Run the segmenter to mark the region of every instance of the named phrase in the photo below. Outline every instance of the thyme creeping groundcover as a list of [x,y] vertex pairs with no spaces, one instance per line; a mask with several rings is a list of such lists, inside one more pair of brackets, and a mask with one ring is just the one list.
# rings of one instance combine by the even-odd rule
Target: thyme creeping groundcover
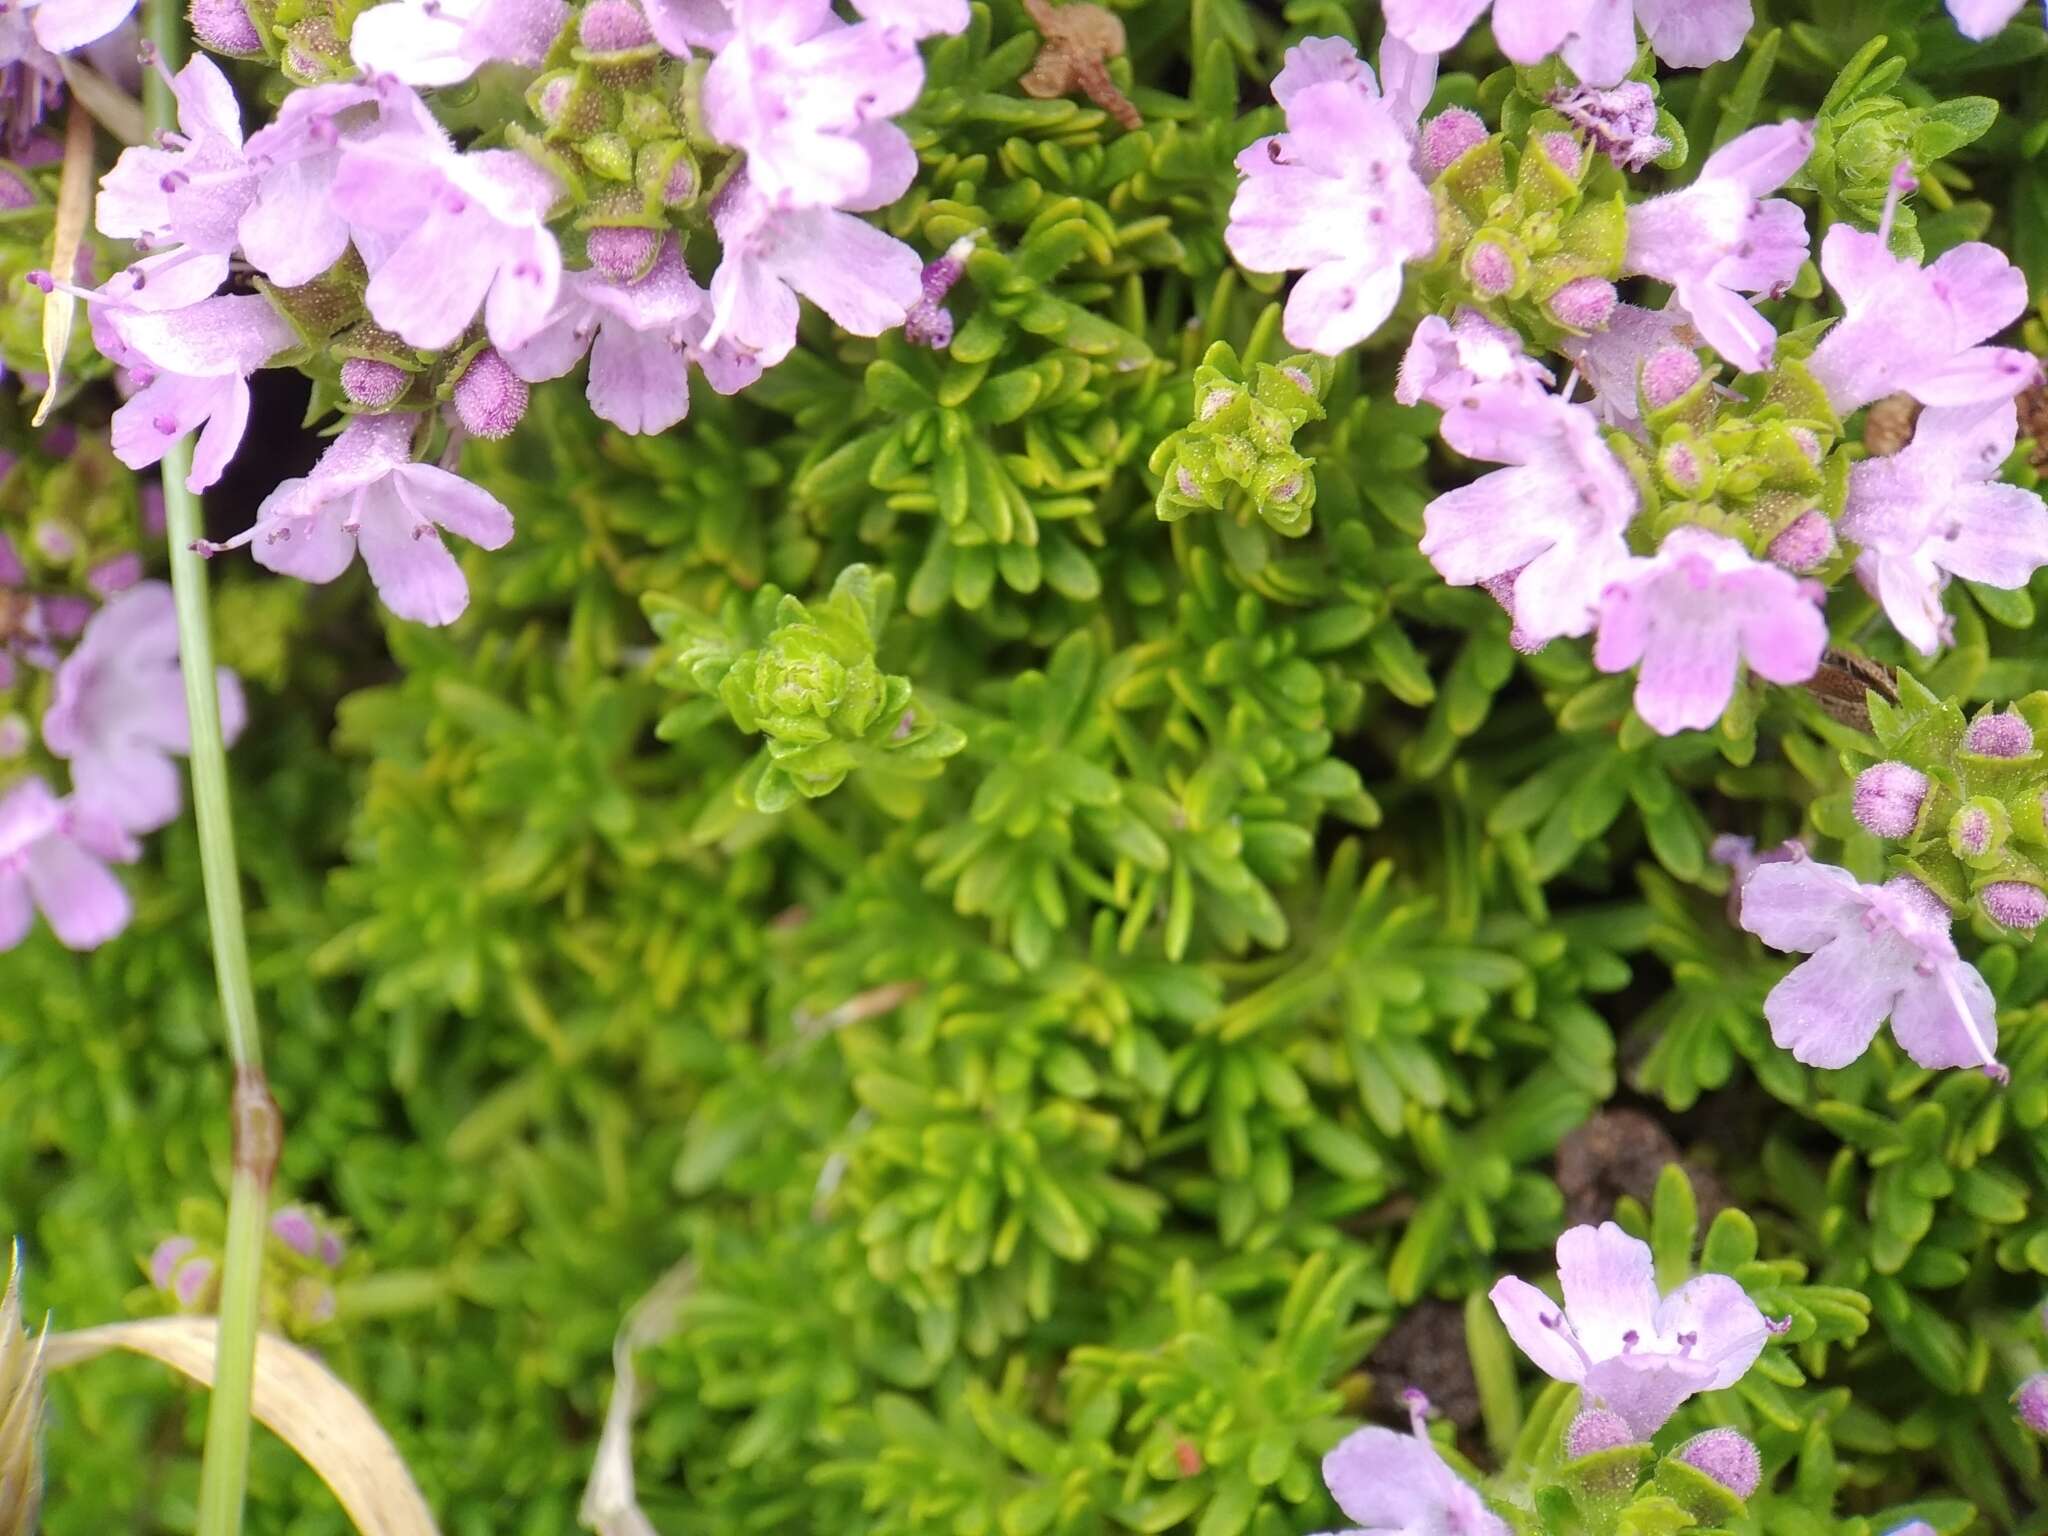
[[2048,1533],[2048,682],[2036,597],[2048,597],[2048,17],[2005,0],[189,0],[21,0],[0,13],[0,1228],[18,1235],[0,1322],[0,1533],[789,1533],[841,1536],[1946,1536]]

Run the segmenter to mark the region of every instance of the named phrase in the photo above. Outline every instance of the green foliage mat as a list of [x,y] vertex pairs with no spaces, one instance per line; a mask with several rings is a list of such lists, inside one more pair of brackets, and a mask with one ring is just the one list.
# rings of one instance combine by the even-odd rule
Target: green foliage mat
[[[595,424],[573,382],[541,390],[520,433],[464,464],[516,513],[517,540],[467,562],[474,607],[446,632],[385,622],[358,576],[327,590],[230,570],[216,595],[223,655],[251,678],[252,726],[232,757],[270,1075],[288,1127],[279,1196],[322,1205],[353,1233],[336,1319],[311,1338],[393,1432],[450,1536],[571,1531],[609,1390],[612,1339],[629,1304],[682,1257],[697,1275],[675,1336],[651,1352],[635,1457],[646,1511],[663,1531],[968,1536],[1127,1531],[1272,1536],[1333,1526],[1316,1458],[1411,1380],[1435,1395],[1482,1466],[1546,1409],[1482,1298],[1500,1272],[1547,1278],[1559,1228],[1619,1211],[1681,1275],[1695,1245],[1794,1329],[1742,1386],[1680,1416],[1749,1432],[1772,1479],[1738,1527],[1777,1536],[1881,1530],[1915,1512],[1941,1529],[2041,1530],[2042,1460],[2005,1401],[2037,1359],[2048,1248],[2048,950],[1981,941],[2014,1082],[1918,1070],[1884,1040],[1849,1071],[1811,1073],[1771,1046],[1759,1003],[1786,964],[1730,925],[1711,837],[1820,831],[1870,872],[1879,848],[1850,821],[1838,754],[1859,739],[1795,689],[1746,693],[1720,729],[1663,740],[1623,726],[1630,690],[1570,642],[1521,658],[1484,592],[1446,587],[1415,548],[1424,502],[1462,473],[1434,442],[1434,412],[1389,403],[1403,324],[1333,364],[1287,358],[1270,280],[1232,268],[1220,242],[1239,147],[1278,122],[1265,91],[1289,38],[1358,29],[1343,5],[1154,0],[1125,9],[1133,133],[1088,102],[1019,93],[1039,40],[1012,0],[993,0],[963,37],[937,40],[912,130],[923,174],[885,222],[930,252],[976,231],[950,353],[845,339],[812,314],[798,353],[740,398],[699,397],[677,431],[632,439]],[[69,1327],[156,1307],[138,1262],[166,1232],[218,1225],[228,1122],[194,841],[170,831],[136,875],[133,931],[85,959],[42,935],[0,960],[0,1223],[24,1234],[30,1312]],[[1663,85],[1695,156],[1752,121],[1825,108],[1806,198],[1867,222],[1902,146],[1936,160],[1916,231],[1930,250],[1987,233],[2048,282],[2048,44],[2031,25],[1972,49],[1931,3],[1765,3],[1744,57]],[[54,1536],[189,1529],[204,1402],[146,1362],[104,1362],[52,1382],[47,1528]],[[2032,594],[1971,592],[1928,683],[1964,706],[2048,686]],[[347,1528],[313,1478],[267,1436],[258,1447],[250,1528],[305,1536]],[[1495,63],[1482,30],[1437,98],[1471,101]]]

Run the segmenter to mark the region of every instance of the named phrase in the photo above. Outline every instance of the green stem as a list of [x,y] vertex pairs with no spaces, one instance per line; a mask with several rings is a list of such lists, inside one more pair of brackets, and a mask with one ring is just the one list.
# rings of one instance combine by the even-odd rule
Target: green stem
[[[189,439],[180,439],[166,449],[161,468],[183,679],[191,728],[190,771],[214,961],[234,1079],[232,1102],[234,1161],[230,1189],[213,1389],[203,1454],[197,1524],[197,1536],[239,1536],[242,1527],[251,1433],[250,1417],[268,1197],[281,1139],[280,1123],[264,1077],[248,956],[209,620],[205,562],[191,547],[203,534],[198,498],[185,487],[192,459]],[[167,68],[175,67],[184,49],[176,0],[147,0],[149,36]],[[175,103],[157,71],[148,70],[147,116],[152,131],[172,127]]]

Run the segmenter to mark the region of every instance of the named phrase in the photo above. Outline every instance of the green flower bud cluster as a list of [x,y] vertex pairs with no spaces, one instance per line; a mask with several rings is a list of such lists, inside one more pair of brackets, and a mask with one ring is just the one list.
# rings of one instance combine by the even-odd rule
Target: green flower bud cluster
[[[271,1213],[261,1260],[260,1303],[264,1326],[293,1338],[316,1337],[333,1324],[338,1314],[338,1285],[363,1278],[366,1261],[357,1258],[341,1227],[316,1209],[288,1203]],[[217,1309],[225,1246],[225,1213],[217,1201],[193,1197],[178,1204],[179,1232],[162,1240],[139,1264],[149,1279],[149,1300],[139,1303],[140,1309],[165,1306],[184,1313],[206,1313]]]
[[[809,605],[769,584],[746,603],[734,598],[715,619],[657,595],[645,600],[651,621],[663,641],[661,681],[713,696],[742,731],[767,737],[765,746],[735,783],[737,801],[767,814],[833,792],[855,768],[876,763],[897,777],[930,778],[965,745],[965,736],[913,699],[910,679],[881,672],[876,650],[894,595],[894,578],[857,564],[843,569],[825,601]],[[702,707],[686,705],[663,718],[657,734],[668,740],[684,739],[707,722]]]
[[[1886,38],[1873,37],[1840,73],[1815,118],[1815,149],[1807,165],[1789,186],[1820,193],[1827,219],[1847,219],[1867,226],[1876,222],[1886,202],[1894,170],[1903,160],[1915,167],[1928,203],[1936,210],[1950,210],[1953,201],[1940,180],[1928,173],[1933,165],[1974,143],[1989,130],[1998,116],[1998,103],[1988,96],[1967,96],[1914,104],[1890,93],[1909,65],[1898,53],[1886,59]],[[1910,201],[1897,208],[1892,245],[1901,253],[1918,259],[1924,248],[1915,207]]]
[[1294,355],[1277,364],[1258,363],[1246,370],[1231,345],[1219,341],[1209,348],[1194,376],[1194,418],[1188,427],[1165,438],[1151,456],[1149,469],[1162,480],[1156,515],[1169,523],[1201,510],[1223,511],[1243,521],[1254,514],[1276,533],[1292,538],[1308,534],[1315,497],[1314,460],[1295,451],[1294,436],[1303,426],[1324,417],[1321,401],[1329,386],[1331,364],[1311,355]]
[[1414,271],[1431,309],[1472,308],[1524,336],[1534,349],[1553,348],[1561,339],[1601,329],[1615,300],[1611,284],[1621,275],[1627,232],[1622,177],[1607,158],[1594,152],[1563,117],[1546,110],[1531,114],[1520,137],[1497,133],[1468,149],[1443,169],[1433,184],[1440,242],[1433,262]]
[[1960,706],[1902,671],[1895,704],[1873,696],[1869,707],[1877,746],[1872,763],[1847,758],[1844,765],[1857,774],[1853,813],[1865,829],[1903,846],[1892,856],[1894,866],[1919,878],[1956,910],[1974,903],[2000,925],[2031,930],[2048,910],[2048,818],[2044,818],[2044,795],[2048,795],[2048,757],[2037,744],[2048,731],[2048,691],[2029,694],[2004,711],[1987,706],[1967,721]]
[[1849,463],[1838,419],[1811,373],[1797,360],[1780,360],[1770,373],[1744,379],[1732,397],[1718,366],[1706,365],[1676,399],[1664,398],[1689,366],[1676,348],[1646,364],[1638,388],[1638,406],[1648,443],[1622,432],[1609,433],[1609,443],[1635,480],[1645,510],[1632,529],[1647,553],[1675,526],[1695,523],[1740,540],[1759,557],[1771,557],[1801,573],[1817,570],[1838,551],[1831,529],[1845,503]]
[[527,90],[526,103],[542,127],[537,135],[514,126],[508,140],[559,175],[581,215],[576,224],[591,242],[591,263],[627,281],[645,274],[654,263],[672,214],[701,207],[706,189],[705,161],[727,162],[732,158],[704,133],[696,100],[704,66],[692,69],[655,44],[636,8],[615,0],[595,0],[555,42],[544,69]]

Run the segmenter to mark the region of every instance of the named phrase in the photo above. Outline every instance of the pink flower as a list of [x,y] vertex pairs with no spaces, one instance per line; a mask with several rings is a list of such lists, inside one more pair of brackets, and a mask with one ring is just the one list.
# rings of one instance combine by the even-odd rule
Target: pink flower
[[[1287,132],[1257,140],[1236,158],[1241,180],[1230,211],[1225,241],[1239,265],[1256,272],[1304,271],[1288,299],[1282,329],[1290,344],[1334,356],[1371,335],[1390,316],[1403,288],[1403,263],[1430,255],[1438,238],[1431,196],[1415,169],[1401,119],[1379,94],[1370,70],[1353,56],[1356,74],[1332,78],[1333,55],[1307,56],[1305,47],[1290,52],[1289,66],[1275,82],[1287,117]],[[1289,72],[1316,83],[1290,83]]]
[[479,66],[498,60],[538,68],[569,15],[563,0],[396,0],[367,9],[356,17],[349,40],[353,60],[368,73],[393,77],[407,84],[422,87],[449,85],[467,79]]
[[116,456],[132,470],[158,463],[168,445],[203,424],[186,485],[196,494],[218,481],[244,435],[250,407],[248,375],[300,341],[290,325],[261,295],[222,295],[176,311],[113,312],[104,317],[104,328],[119,338],[118,357],[141,387],[113,414],[111,441]]
[[1682,307],[1705,340],[1739,369],[1751,373],[1768,367],[1776,332],[1740,294],[1775,294],[1792,283],[1809,249],[1803,212],[1788,200],[1763,198],[1797,173],[1812,153],[1812,124],[1791,122],[1751,129],[1711,155],[1693,185],[1630,207],[1625,271],[1670,282]]
[[1551,396],[1534,403],[1522,431],[1501,434],[1500,455],[1510,466],[1436,498],[1425,511],[1425,534],[1419,546],[1446,582],[1457,585],[1503,582],[1498,590],[1524,638],[1534,644],[1592,629],[1603,590],[1630,559],[1623,533],[1637,509],[1637,493],[1625,470],[1602,441],[1592,413]]
[[905,35],[913,41],[934,35],[955,35],[965,31],[971,18],[967,0],[854,0],[854,9],[866,19]]
[[74,950],[91,950],[124,930],[132,913],[127,894],[107,866],[109,862],[132,862],[140,853],[132,837],[74,796],[60,802],[42,778],[29,777],[0,797],[0,952],[14,948],[26,937],[38,908],[61,943]]
[[1998,1035],[1993,994],[1976,968],[1960,959],[1950,936],[1950,913],[1938,897],[1911,876],[1897,876],[1880,886],[1861,884],[1846,870],[1805,860],[1759,867],[1743,886],[1741,925],[1773,948],[1810,955],[1773,988],[1763,1005],[1774,1042],[1807,1066],[1841,1068],[1861,1057],[1888,1016],[1898,1045],[1922,1067],[1978,1067],[2002,1083],[2010,1075],[1994,1058]]
[[898,197],[915,172],[916,157],[901,129],[886,120],[916,104],[925,74],[912,37],[874,22],[849,25],[833,16],[828,0],[746,0],[734,8],[740,29],[720,50],[703,79],[705,121],[715,139],[745,151],[747,178],[758,195],[777,208],[879,206]]
[[728,341],[769,368],[787,356],[796,341],[799,294],[817,304],[833,321],[854,335],[873,336],[901,325],[922,294],[922,262],[912,248],[853,215],[832,208],[776,209],[757,193],[744,175],[727,184],[716,201],[712,220],[723,246],[721,261],[709,284],[713,317],[704,345]]
[[1374,1425],[1349,1434],[1324,1458],[1322,1470],[1327,1487],[1344,1514],[1365,1529],[1346,1536],[1509,1536],[1509,1526],[1489,1509],[1483,1497],[1446,1464],[1424,1429],[1420,1393],[1411,1393],[1412,1433],[1405,1435]]
[[1524,429],[1531,409],[1540,411],[1553,375],[1525,353],[1519,336],[1466,309],[1452,323],[1432,314],[1420,321],[1400,366],[1394,398],[1404,406],[1428,402],[1444,411],[1439,433],[1454,450],[1469,457],[1498,462],[1509,453],[1508,443]]
[[[190,731],[180,666],[177,621],[171,590],[165,583],[150,580],[117,595],[92,616],[78,644],[56,670],[51,703],[41,722],[44,743],[55,756],[69,761],[75,797],[127,833],[144,834],[172,822],[180,807],[180,779],[170,756],[190,751]],[[231,744],[241,730],[247,713],[237,676],[224,666],[216,674],[223,733]]]
[[663,48],[683,59],[690,57],[693,48],[719,49],[730,39],[735,29],[732,7],[723,0],[645,0],[645,14],[653,35]]
[[1965,36],[1980,41],[1994,36],[2022,10],[2026,0],[1946,0],[1948,10]]
[[106,37],[122,24],[134,12],[136,0],[27,0],[26,8],[32,13],[36,41],[44,48],[57,53],[68,53]]
[[1649,1246],[1611,1222],[1573,1227],[1558,1239],[1556,1260],[1565,1302],[1562,1310],[1537,1288],[1513,1276],[1498,1281],[1490,1297],[1511,1338],[1538,1367],[1557,1380],[1579,1384],[1586,1402],[1619,1414],[1639,1440],[1648,1441],[1693,1394],[1733,1387],[1757,1360],[1767,1339],[1776,1331],[1733,1278],[1717,1274],[1701,1275],[1660,1298]]
[[1822,341],[1807,364],[1842,414],[1900,390],[1929,406],[1966,406],[2011,398],[2038,377],[2038,363],[2025,351],[1980,345],[2019,318],[2028,305],[2025,276],[1994,246],[1970,242],[1949,250],[1928,267],[1890,253],[1883,231],[1872,235],[1838,223],[1829,229],[1821,247],[1821,269],[1842,300],[1846,315]]
[[249,138],[248,156],[260,168],[254,198],[237,228],[244,253],[254,267],[280,286],[296,286],[311,281],[343,257],[350,241],[350,224],[334,203],[333,189],[346,146],[388,135],[413,139],[407,152],[419,158],[451,153],[446,134],[411,87],[384,75],[371,81],[334,83],[296,90],[286,97],[272,121]]
[[1649,85],[1639,81],[1629,81],[1610,89],[1582,86],[1560,89],[1548,98],[1551,105],[1577,127],[1586,132],[1593,148],[1603,153],[1619,168],[1639,172],[1671,148],[1671,141],[1657,132],[1658,118],[1656,98]]
[[126,149],[103,179],[95,207],[96,228],[111,238],[135,241],[155,251],[109,281],[103,296],[128,308],[181,309],[212,294],[226,278],[241,216],[255,196],[257,177],[244,152],[239,109],[228,81],[204,55],[193,58],[172,81],[181,133],[164,135],[164,148],[137,146]]
[[1983,406],[1930,408],[1920,415],[1912,442],[1897,454],[1864,460],[1852,467],[1840,533],[1862,547],[1857,568],[1902,637],[1924,654],[1934,653],[1947,627],[1940,594],[1949,574],[2008,590],[2024,587],[2037,569],[2048,564],[2048,507],[2037,492],[1994,482],[2018,440],[2017,408],[2009,398]]
[[1690,388],[1702,370],[1690,344],[1697,339],[1684,312],[1675,308],[1652,310],[1624,303],[1616,305],[1605,329],[1583,337],[1567,337],[1558,345],[1596,395],[1588,404],[1602,424],[1642,436],[1640,386],[1652,409],[1672,402]]
[[[1636,59],[1635,21],[1639,20],[1659,60],[1676,68],[1703,67],[1735,56],[1754,19],[1750,0],[1542,0],[1492,0],[1494,34],[1501,51],[1517,64],[1530,65],[1558,52],[1584,84],[1614,86],[1629,72]],[[1385,10],[1390,33],[1420,51],[1448,52],[1488,8],[1489,0],[1386,0]]]
[[545,219],[560,190],[553,176],[514,150],[489,150],[459,154],[407,134],[345,143],[331,192],[335,208],[349,223],[372,276],[363,296],[373,319],[418,348],[439,349],[454,345],[482,306],[488,336],[503,350],[515,348],[541,329],[555,301],[561,278],[561,255]]
[[1593,660],[1600,670],[1613,673],[1641,665],[1634,702],[1638,715],[1661,735],[1706,728],[1718,721],[1733,695],[1740,663],[1772,682],[1794,684],[1813,676],[1829,638],[1819,588],[1774,565],[1755,561],[1738,542],[1697,527],[1681,526],[1667,535],[1654,558],[1633,560],[1602,594]]
[[689,278],[677,240],[668,238],[649,273],[635,281],[623,284],[591,270],[567,274],[557,308],[541,331],[507,357],[514,371],[532,383],[568,374],[587,351],[591,357],[587,396],[595,414],[630,433],[660,433],[683,420],[689,408],[689,363],[696,362],[717,392],[731,395],[760,377],[760,363],[727,340],[707,351],[700,345],[710,321],[706,292]]
[[249,544],[259,565],[314,583],[331,582],[350,566],[359,547],[381,599],[399,617],[431,625],[450,624],[468,605],[468,584],[440,536],[445,528],[486,549],[502,548],[513,536],[512,516],[494,497],[454,473],[410,460],[410,446],[417,418],[409,415],[354,416],[307,477],[285,480],[262,502],[253,528],[224,544],[200,546],[207,555]]

